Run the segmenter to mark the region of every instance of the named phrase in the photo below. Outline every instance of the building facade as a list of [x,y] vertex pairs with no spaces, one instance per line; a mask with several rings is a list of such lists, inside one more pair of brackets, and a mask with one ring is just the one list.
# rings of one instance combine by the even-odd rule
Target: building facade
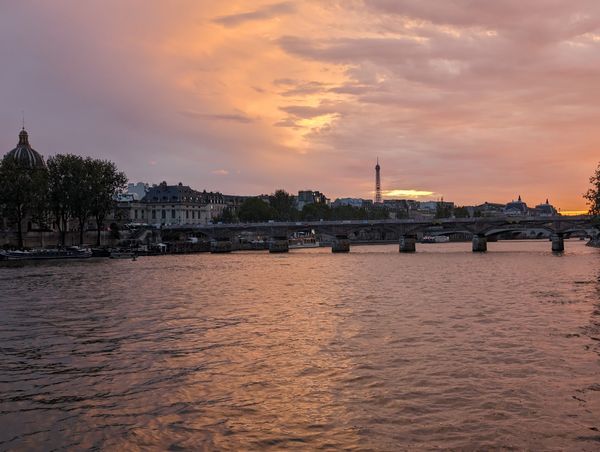
[[147,224],[156,226],[171,225],[183,225],[208,224],[221,215],[227,206],[225,196],[217,192],[198,191],[180,183],[176,185],[169,185],[163,181],[162,183],[149,187],[144,197],[138,200],[136,193],[127,193],[118,197],[117,202],[117,211],[115,218],[124,223],[135,224]]
[[298,192],[298,194],[295,200],[295,205],[298,210],[302,210],[304,206],[311,204],[320,204],[329,205],[330,201],[324,194],[319,191],[307,190],[303,190]]
[[529,209],[526,203],[522,201],[520,194],[518,200],[507,203],[504,209],[503,213],[508,216],[524,216],[529,215]]
[[558,214],[558,213],[555,207],[550,204],[548,199],[546,199],[545,203],[537,204],[533,210],[533,215],[538,216],[553,216]]
[[367,200],[359,198],[337,198],[332,204],[333,207],[346,206],[350,206],[358,208],[369,205],[372,205],[373,201],[371,200]]

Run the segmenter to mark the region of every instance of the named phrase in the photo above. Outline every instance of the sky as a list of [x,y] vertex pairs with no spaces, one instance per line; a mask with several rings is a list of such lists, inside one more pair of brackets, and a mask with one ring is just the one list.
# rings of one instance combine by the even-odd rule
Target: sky
[[548,200],[563,211],[585,210],[583,194],[600,159],[600,4],[597,0],[303,0],[295,1],[121,0],[0,1],[0,148],[7,152],[17,144],[23,111],[32,146],[46,157],[63,152],[113,160],[131,181],[179,183],[229,194],[262,194],[282,188],[292,193],[302,189],[320,190],[330,197],[373,197],[376,159],[380,161],[384,198],[443,199],[460,204],[507,202],[520,196],[531,206]]

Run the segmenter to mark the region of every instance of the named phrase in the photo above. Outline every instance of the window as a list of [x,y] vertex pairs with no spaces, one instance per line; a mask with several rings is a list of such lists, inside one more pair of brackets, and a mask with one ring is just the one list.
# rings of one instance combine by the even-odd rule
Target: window
[[186,210],[186,219],[189,219],[189,210]]
[[134,219],[137,219],[138,217],[138,211],[136,208],[134,211]]
[[171,218],[174,219],[176,218],[176,211],[177,210],[173,209],[171,211]]
[[163,209],[162,212],[162,219],[166,219],[166,210]]
[[154,210],[152,210],[152,219],[156,219],[156,211]]

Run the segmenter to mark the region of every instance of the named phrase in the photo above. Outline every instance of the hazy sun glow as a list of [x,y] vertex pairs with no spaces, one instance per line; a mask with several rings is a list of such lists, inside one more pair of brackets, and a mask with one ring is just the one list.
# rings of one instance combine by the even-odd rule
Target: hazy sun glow
[[563,215],[572,216],[580,215],[584,215],[588,214],[588,210],[561,210],[561,212],[559,212]]
[[409,198],[414,199],[426,197],[431,197],[435,193],[430,191],[417,190],[407,189],[395,189],[391,190],[383,190],[382,193],[385,198]]

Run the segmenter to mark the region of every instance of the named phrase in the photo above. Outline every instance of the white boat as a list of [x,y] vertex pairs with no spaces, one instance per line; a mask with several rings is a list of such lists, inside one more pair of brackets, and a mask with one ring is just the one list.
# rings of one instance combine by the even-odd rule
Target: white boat
[[289,249],[312,248],[318,248],[321,244],[313,237],[299,237],[297,238],[293,238],[289,239],[288,246]]

